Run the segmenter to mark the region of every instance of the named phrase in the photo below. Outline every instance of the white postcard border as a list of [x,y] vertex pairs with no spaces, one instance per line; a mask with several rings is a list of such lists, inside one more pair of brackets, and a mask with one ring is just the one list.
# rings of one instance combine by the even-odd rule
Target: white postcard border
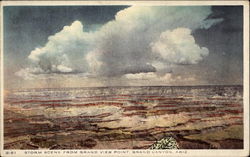
[[[1,52],[1,136],[0,141],[1,145],[1,156],[89,156],[94,156],[92,157],[101,156],[164,156],[168,155],[169,156],[249,156],[249,2],[247,1],[3,1],[1,3],[1,46],[0,44]],[[3,80],[4,75],[3,68],[4,70],[3,55],[4,57],[3,46],[3,6],[23,6],[25,5],[40,6],[60,6],[65,5],[69,6],[86,5],[130,5],[149,6],[170,5],[168,6],[179,5],[220,5],[242,5],[244,8],[244,28],[243,32],[244,36],[243,48],[244,50],[243,54],[244,66],[244,80],[243,82],[244,98],[243,97],[244,102],[244,149],[231,150],[226,150],[222,149],[218,150],[210,149],[212,150],[183,150],[185,149],[177,150],[117,150],[78,150],[3,150],[3,115],[4,79]]]

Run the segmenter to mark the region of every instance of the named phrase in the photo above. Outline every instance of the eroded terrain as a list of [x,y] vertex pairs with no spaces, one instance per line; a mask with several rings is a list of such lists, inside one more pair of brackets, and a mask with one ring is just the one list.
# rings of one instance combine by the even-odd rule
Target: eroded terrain
[[179,145],[180,149],[243,149],[243,109],[242,86],[197,86],[195,87],[120,87],[98,88],[77,88],[55,89],[36,89],[5,91],[4,118],[4,149],[37,149],[41,148],[52,149],[147,149],[155,142],[169,135],[175,138]]

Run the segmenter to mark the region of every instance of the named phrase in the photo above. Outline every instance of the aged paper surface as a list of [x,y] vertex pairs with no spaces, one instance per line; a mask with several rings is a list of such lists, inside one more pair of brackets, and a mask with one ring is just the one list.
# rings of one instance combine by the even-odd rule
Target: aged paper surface
[[1,5],[1,156],[167,156],[249,156],[249,150],[249,3],[244,1],[96,1],[3,1]]

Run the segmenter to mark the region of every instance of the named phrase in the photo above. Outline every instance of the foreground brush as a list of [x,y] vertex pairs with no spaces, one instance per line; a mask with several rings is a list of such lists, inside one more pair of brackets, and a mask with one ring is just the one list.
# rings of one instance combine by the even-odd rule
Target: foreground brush
[[154,143],[149,149],[179,149],[178,143],[176,141],[173,137],[169,136],[170,137],[166,137]]

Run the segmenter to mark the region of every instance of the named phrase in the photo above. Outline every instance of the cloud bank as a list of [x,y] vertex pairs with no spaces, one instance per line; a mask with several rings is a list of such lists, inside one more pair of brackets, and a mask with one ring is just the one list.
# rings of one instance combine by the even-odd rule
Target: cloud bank
[[120,11],[115,15],[115,19],[108,22],[94,32],[90,32],[84,31],[84,25],[79,21],[74,21],[70,26],[66,26],[59,32],[49,37],[45,46],[36,48],[32,51],[28,57],[30,63],[30,67],[21,70],[15,74],[29,80],[33,75],[46,74],[74,74],[83,73],[92,77],[122,77],[128,79],[133,79],[148,73],[154,77],[158,74],[167,78],[166,74],[172,72],[172,67],[177,65],[196,64],[209,54],[209,50],[205,47],[199,47],[191,33],[198,28],[207,29],[223,20],[224,19],[209,19],[208,17],[212,12],[211,7],[203,6],[186,7],[182,6],[178,7],[174,6],[150,7],[133,6]]

